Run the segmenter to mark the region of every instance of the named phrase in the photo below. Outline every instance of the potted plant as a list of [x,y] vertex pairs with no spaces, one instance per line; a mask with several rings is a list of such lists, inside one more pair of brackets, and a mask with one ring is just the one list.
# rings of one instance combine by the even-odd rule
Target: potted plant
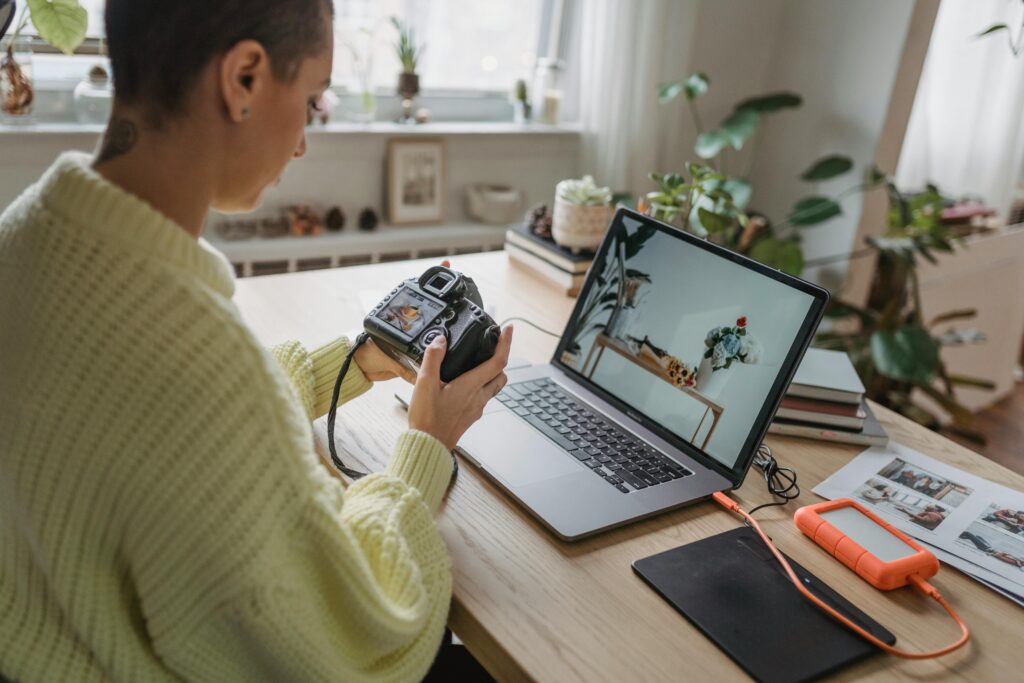
[[412,110],[413,99],[420,91],[419,76],[416,70],[418,62],[422,55],[424,47],[416,44],[413,28],[396,17],[391,17],[391,23],[398,32],[398,40],[395,45],[396,53],[402,68],[398,81],[397,92],[402,98],[403,115],[402,120],[406,122],[413,120]]
[[526,81],[523,79],[518,79],[515,83],[513,91],[513,99],[514,123],[521,124],[529,123],[531,119],[532,109],[529,100],[529,93]]
[[814,345],[847,352],[866,389],[867,397],[933,430],[943,427],[939,415],[916,399],[924,394],[953,420],[949,430],[981,444],[982,437],[971,429],[972,415],[956,399],[955,386],[993,389],[992,383],[972,377],[950,375],[940,355],[941,347],[983,342],[985,336],[973,329],[958,330],[947,326],[952,322],[970,319],[977,313],[972,309],[952,310],[926,321],[923,316],[916,267],[919,259],[935,262],[934,252],[953,252],[960,239],[941,220],[941,212],[946,201],[935,186],[930,186],[922,193],[910,195],[901,192],[890,178],[874,169],[873,176],[886,190],[889,198],[888,229],[882,236],[867,238],[868,248],[851,256],[875,255],[877,262],[866,306],[857,306],[834,296],[826,313],[832,322],[831,328],[818,334]]
[[715,327],[708,332],[705,339],[706,348],[696,374],[696,389],[707,396],[713,397],[718,395],[729,376],[727,372],[735,362],[750,364],[759,363],[763,354],[763,349],[758,339],[748,331],[748,320],[746,316],[741,316],[736,320],[734,325]]
[[[802,96],[788,92],[771,93],[743,100],[714,128],[706,128],[700,116],[697,102],[709,89],[711,83],[705,74],[696,72],[684,79],[658,86],[659,101],[666,105],[683,95],[693,125],[698,135],[693,151],[703,162],[686,164],[689,180],[680,174],[650,175],[659,188],[648,194],[645,209],[653,216],[791,274],[799,275],[805,266],[799,230],[821,224],[841,214],[841,200],[850,194],[866,189],[866,185],[858,185],[832,198],[814,193],[797,201],[787,217],[774,221],[747,208],[753,190],[745,176],[749,169],[737,173],[732,155],[752,140],[766,117],[802,106]],[[814,184],[844,175],[852,169],[852,161],[845,156],[828,155],[813,163],[801,176],[801,180]]]
[[66,54],[71,54],[83,42],[87,26],[87,14],[77,0],[62,0],[58,2],[45,2],[30,0],[21,11],[13,33],[0,43],[0,110],[7,117],[24,117],[30,114],[34,97],[34,91],[31,78],[31,48],[30,39],[22,33],[30,17],[40,37]]
[[593,250],[600,244],[607,230],[613,210],[611,202],[612,193],[608,187],[598,187],[592,176],[587,175],[580,179],[569,179],[559,182],[556,186],[556,195],[552,218],[552,234],[555,242],[576,252],[583,250]]

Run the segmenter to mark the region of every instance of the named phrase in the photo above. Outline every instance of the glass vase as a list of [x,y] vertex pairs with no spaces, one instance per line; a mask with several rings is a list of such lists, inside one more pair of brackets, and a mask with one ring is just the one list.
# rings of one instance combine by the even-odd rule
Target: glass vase
[[32,38],[28,36],[6,36],[0,43],[0,123],[8,124],[30,123],[35,95],[32,74]]

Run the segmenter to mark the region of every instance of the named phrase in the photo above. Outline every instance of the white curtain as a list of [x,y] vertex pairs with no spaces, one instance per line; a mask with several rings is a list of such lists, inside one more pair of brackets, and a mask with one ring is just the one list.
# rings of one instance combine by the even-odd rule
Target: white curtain
[[1018,0],[944,0],[940,7],[904,142],[896,177],[898,184],[907,189],[921,188],[927,182],[934,182],[945,194],[979,196],[1005,218],[1012,200],[1014,186],[1020,181],[1024,156],[1024,53],[1016,57],[1011,53],[1006,30],[980,39],[975,36],[992,24],[1006,23],[1015,38],[1021,29],[1024,7]]
[[583,173],[591,173],[601,185],[638,194],[654,189],[646,174],[652,171],[663,172],[683,156],[678,141],[679,114],[658,103],[657,85],[686,77],[689,49],[699,3],[668,0],[585,0],[581,5],[580,28],[580,119],[583,129],[581,164]]

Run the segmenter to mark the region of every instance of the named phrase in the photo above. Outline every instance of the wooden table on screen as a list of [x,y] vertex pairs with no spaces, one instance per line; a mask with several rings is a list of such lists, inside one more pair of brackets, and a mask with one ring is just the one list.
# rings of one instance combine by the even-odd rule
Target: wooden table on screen
[[[574,543],[560,542],[465,461],[437,521],[453,560],[454,592],[449,624],[470,650],[499,681],[585,681],[745,680],[744,672],[631,572],[634,560],[740,526],[740,520],[710,502],[694,505]],[[809,490],[860,452],[859,447],[772,436],[767,439],[781,463],[796,467],[804,493],[795,503],[758,512],[764,528],[788,554],[897,634],[901,646],[914,651],[937,648],[954,640],[959,630],[938,605],[906,589],[885,594],[872,588],[799,533],[790,519],[795,507],[819,501]],[[361,326],[365,299],[379,298],[401,280],[423,271],[433,261],[417,261],[241,279],[235,297],[242,314],[265,345],[293,338],[312,345]],[[834,680],[1010,680],[1024,670],[1024,610],[946,565],[934,581],[972,629],[972,640],[964,649],[938,660],[915,662],[879,655],[837,674]],[[475,278],[486,304],[495,306],[498,320],[519,315],[553,331],[562,329],[574,303],[524,271],[509,267],[503,252],[455,257],[454,266]],[[381,469],[406,421],[386,382],[341,409],[336,432],[341,456]],[[883,408],[872,406],[894,440],[918,449],[946,463],[1024,491],[1024,478]],[[550,359],[557,341],[520,323],[515,332],[513,356],[543,363]],[[733,496],[748,509],[769,499],[763,480],[752,474]],[[317,422],[318,449],[326,453],[324,419]]]
[[596,336],[584,363],[582,373],[588,379],[592,377],[606,349],[610,349],[617,354],[704,405],[705,409],[700,420],[689,441],[694,444],[709,411],[712,415],[712,421],[706,434],[699,447],[704,451],[714,433],[723,411],[723,407],[693,387],[678,386],[669,375],[667,370],[653,359],[632,352],[624,342],[602,333]]

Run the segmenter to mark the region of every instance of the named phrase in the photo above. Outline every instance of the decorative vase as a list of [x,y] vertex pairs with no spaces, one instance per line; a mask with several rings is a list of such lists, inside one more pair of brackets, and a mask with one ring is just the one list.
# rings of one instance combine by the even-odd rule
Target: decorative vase
[[513,100],[513,122],[520,125],[524,125],[530,123],[532,114],[532,108],[529,102],[521,100]]
[[707,358],[703,358],[697,370],[695,387],[697,391],[709,398],[715,399],[720,393],[722,389],[729,379],[730,373],[728,369],[722,368],[714,370],[711,359]]
[[624,337],[634,328],[637,312],[635,308],[628,306],[624,306],[614,311],[605,330],[606,334],[611,337],[625,341]]
[[514,222],[521,217],[525,200],[525,192],[509,186],[484,184],[470,184],[466,188],[467,213],[473,218],[493,225],[507,225]]
[[611,204],[599,205],[577,205],[556,197],[552,218],[552,236],[556,243],[571,250],[576,253],[582,250],[593,251],[599,246],[607,231],[614,209]]
[[413,111],[414,98],[420,92],[419,77],[418,73],[401,72],[399,76],[397,88],[397,92],[402,99],[402,113],[400,121],[407,123],[415,122]]
[[15,39],[9,36],[0,43],[0,122],[7,124],[30,123],[34,96],[34,86],[32,78],[32,38],[28,36],[20,36]]
[[85,124],[103,124],[107,122],[110,116],[112,106],[113,90],[107,72],[103,67],[97,66],[92,69],[87,77],[76,85],[73,95],[76,116],[79,122]]

